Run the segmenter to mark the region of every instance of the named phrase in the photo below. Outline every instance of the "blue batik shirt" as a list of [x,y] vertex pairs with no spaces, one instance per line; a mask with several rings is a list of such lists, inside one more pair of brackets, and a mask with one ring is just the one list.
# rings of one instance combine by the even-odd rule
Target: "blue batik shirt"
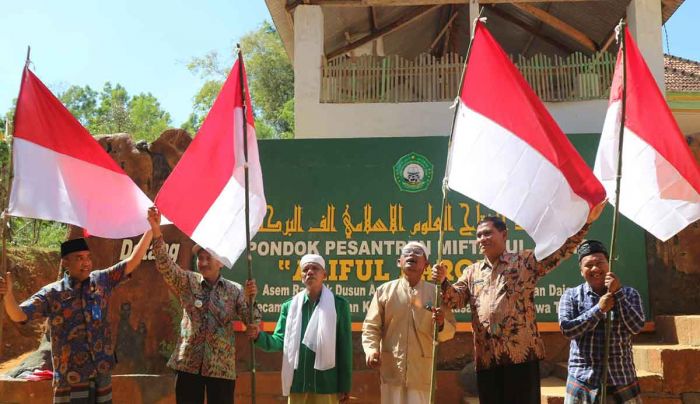
[[[598,306],[600,296],[592,290],[589,284],[585,283],[574,288],[567,289],[561,297],[559,307],[559,322],[563,334],[571,340],[568,367],[569,375],[589,385],[598,386],[601,381],[605,340],[605,315]],[[631,287],[623,287],[614,293],[615,303],[613,310],[609,357],[608,384],[612,386],[623,386],[637,381],[632,352],[632,335],[639,333],[644,325],[645,317],[639,293]]]
[[45,286],[19,306],[30,320],[41,318],[48,318],[49,322],[55,385],[67,385],[86,382],[98,373],[109,374],[115,363],[114,350],[108,318],[109,306],[109,299],[114,288],[127,278],[125,274],[126,264],[123,261],[109,268],[91,272],[86,280],[79,282],[72,278],[66,273],[62,279]]

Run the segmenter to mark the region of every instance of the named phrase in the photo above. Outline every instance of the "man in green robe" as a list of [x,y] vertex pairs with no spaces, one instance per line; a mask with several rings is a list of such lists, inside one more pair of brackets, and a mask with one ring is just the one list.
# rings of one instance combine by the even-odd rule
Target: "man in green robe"
[[282,305],[280,317],[273,334],[262,332],[255,326],[248,326],[247,335],[255,340],[258,347],[267,352],[282,351],[282,393],[289,397],[289,404],[313,404],[348,403],[352,377],[352,340],[349,304],[344,298],[335,295],[323,284],[326,277],[325,261],[320,255],[308,254],[302,257],[300,264],[305,290],[300,292]]

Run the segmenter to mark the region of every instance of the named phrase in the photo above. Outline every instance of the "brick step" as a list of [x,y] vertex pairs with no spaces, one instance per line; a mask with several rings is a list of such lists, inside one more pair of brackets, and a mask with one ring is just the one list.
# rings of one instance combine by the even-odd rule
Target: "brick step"
[[685,392],[700,391],[700,374],[697,370],[700,362],[700,347],[687,345],[674,344],[670,345],[646,344],[638,344],[633,346],[634,361],[638,372],[644,371],[661,375],[661,388],[655,391],[666,393],[677,394]]
[[[643,404],[682,404],[685,402],[682,395],[675,395],[663,393],[648,393],[642,394]],[[692,403],[694,401],[688,401]]]
[[566,384],[565,380],[558,377],[548,377],[541,380],[541,404],[563,404],[566,392]]
[[[148,404],[152,403],[167,404],[175,404],[175,375],[171,373],[165,375],[113,375],[112,380],[113,400],[114,404]],[[16,379],[3,378],[0,374],[0,404],[50,403],[52,395],[51,381],[30,382]],[[379,375],[377,371],[367,370],[353,371],[353,388],[351,392],[351,404],[377,404],[380,400]],[[257,371],[256,376],[256,404],[282,404],[288,401],[281,394],[280,371]],[[458,403],[464,394],[458,383],[459,371],[438,371],[438,386],[436,403]],[[251,403],[251,372],[238,372],[236,381],[235,403]],[[466,397],[461,401],[465,404],[478,404],[478,397]]]
[[[566,391],[565,381],[557,377],[549,377],[541,380],[541,404],[563,404],[565,399]],[[645,404],[681,404],[687,402],[696,402],[691,400],[700,398],[700,394],[694,393],[688,393],[678,394],[655,392],[647,392],[643,390],[641,396]]]
[[687,345],[694,346],[700,346],[700,315],[666,315],[662,316],[657,316],[655,320],[655,332],[660,342],[666,343]]
[[[661,374],[637,369],[637,377],[639,381],[642,392],[657,392],[662,391],[662,387],[663,379]],[[568,368],[566,362],[555,363],[552,375],[565,381],[568,377]]]

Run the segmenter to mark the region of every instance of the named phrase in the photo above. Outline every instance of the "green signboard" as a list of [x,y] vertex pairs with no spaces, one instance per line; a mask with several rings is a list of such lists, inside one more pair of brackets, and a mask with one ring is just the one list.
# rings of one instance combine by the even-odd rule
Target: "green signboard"
[[[328,271],[328,287],[350,301],[353,322],[362,322],[376,286],[400,276],[396,263],[401,246],[409,240],[422,240],[430,249],[431,257],[435,259],[440,226],[445,230],[443,257],[453,282],[466,267],[480,258],[474,236],[477,220],[495,212],[455,192],[449,192],[444,224],[440,222],[441,185],[445,170],[447,137],[423,137],[416,138],[328,139],[261,141],[259,145],[268,209],[263,226],[253,240],[252,249],[254,272],[259,287],[258,300],[263,310],[264,321],[276,321],[281,304],[303,288],[297,263],[304,253],[317,253],[325,257]],[[644,232],[623,217],[620,227],[619,261],[615,269],[625,283],[638,289],[647,304],[648,298]],[[536,297],[538,320],[544,322],[557,321],[557,304],[564,289],[583,282],[575,259],[570,259],[539,282]],[[511,251],[533,248],[533,242],[522,229],[507,220],[509,235],[507,248]],[[598,141],[597,135],[571,135],[570,139],[591,166]],[[609,206],[587,236],[609,243],[612,211]],[[246,276],[246,264],[243,255],[231,271],[225,274],[240,283]],[[474,167],[469,175],[490,176],[490,167]],[[457,313],[458,321],[470,321],[469,312],[465,309]]]

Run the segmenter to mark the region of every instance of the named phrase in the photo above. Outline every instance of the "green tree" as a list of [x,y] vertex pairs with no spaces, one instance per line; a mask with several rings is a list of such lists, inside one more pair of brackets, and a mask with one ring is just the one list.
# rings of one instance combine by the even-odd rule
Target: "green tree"
[[[10,151],[10,136],[13,130],[11,127],[14,117],[14,106],[4,116],[0,116],[0,132],[2,132],[2,136],[0,142],[0,166],[5,166],[7,171],[9,166],[11,149]],[[3,179],[0,183],[0,188],[3,188],[0,192],[0,201],[2,201],[4,197],[5,189],[5,179],[4,179],[7,172],[1,174]],[[6,131],[9,130],[9,133]]]
[[162,110],[158,100],[151,93],[145,94],[142,93],[131,98],[128,104],[128,113],[133,137],[137,139],[143,139],[151,142],[158,138],[162,132],[170,126],[171,119],[170,114]]
[[[259,138],[292,138],[294,129],[293,98],[294,89],[293,78],[293,69],[287,57],[278,33],[269,22],[264,22],[259,28],[244,35],[241,39],[241,43],[252,101],[256,116],[256,133]],[[187,121],[181,127],[193,133],[198,129],[213,103],[230,70],[216,52],[210,52],[203,56],[193,58],[187,66],[190,71],[207,80],[200,90],[193,98],[193,111]]]
[[280,111],[280,117],[281,121],[285,122],[285,131],[281,133],[281,138],[288,139],[294,138],[295,117],[294,116],[294,98],[292,97],[285,102]]
[[254,106],[260,113],[262,120],[273,128],[279,137],[293,137],[294,124],[293,119],[293,104],[292,109],[291,122],[289,116],[283,113],[285,106],[289,101],[293,103],[294,91],[294,73],[278,33],[270,23],[266,21],[258,29],[244,35],[241,39],[241,47],[244,54],[251,95]]
[[18,246],[32,246],[48,248],[57,250],[65,239],[67,234],[68,228],[66,224],[58,222],[35,219],[16,217],[12,217],[10,221],[10,236],[8,241],[13,245]]
[[96,108],[98,99],[97,94],[90,86],[81,87],[76,85],[72,85],[65,91],[59,97],[62,102],[73,115],[83,126],[88,127],[95,121],[97,111]]
[[[0,210],[7,206],[7,194],[9,178],[10,164],[10,152],[11,154],[9,139],[3,136],[3,138],[0,142],[0,204],[3,206]],[[3,124],[2,129],[4,134],[4,119],[2,123]]]
[[202,87],[193,98],[193,111],[186,122],[181,127],[194,135],[202,125],[203,121],[214,102],[223,85],[224,79],[213,79],[206,81]]
[[198,75],[203,78],[212,78],[223,82],[230,71],[229,65],[228,67],[225,61],[222,61],[216,51],[211,51],[201,57],[193,57],[187,65],[188,70],[194,74]]
[[273,139],[278,138],[276,135],[275,130],[264,121],[256,117],[255,121],[256,137],[259,139]]
[[149,93],[144,93],[131,97],[125,88],[119,84],[113,86],[110,82],[106,82],[101,92],[97,92],[89,86],[71,86],[65,91],[59,94],[59,98],[69,110],[93,135],[125,132],[130,133],[135,140],[141,140],[154,141],[171,123],[170,114],[162,109],[156,97]]
[[114,88],[110,82],[106,82],[100,95],[100,102],[95,113],[97,113],[96,120],[93,124],[94,129],[91,128],[91,133],[96,134],[106,134],[126,132],[131,132],[132,127],[128,109],[129,96],[125,88],[118,83]]

